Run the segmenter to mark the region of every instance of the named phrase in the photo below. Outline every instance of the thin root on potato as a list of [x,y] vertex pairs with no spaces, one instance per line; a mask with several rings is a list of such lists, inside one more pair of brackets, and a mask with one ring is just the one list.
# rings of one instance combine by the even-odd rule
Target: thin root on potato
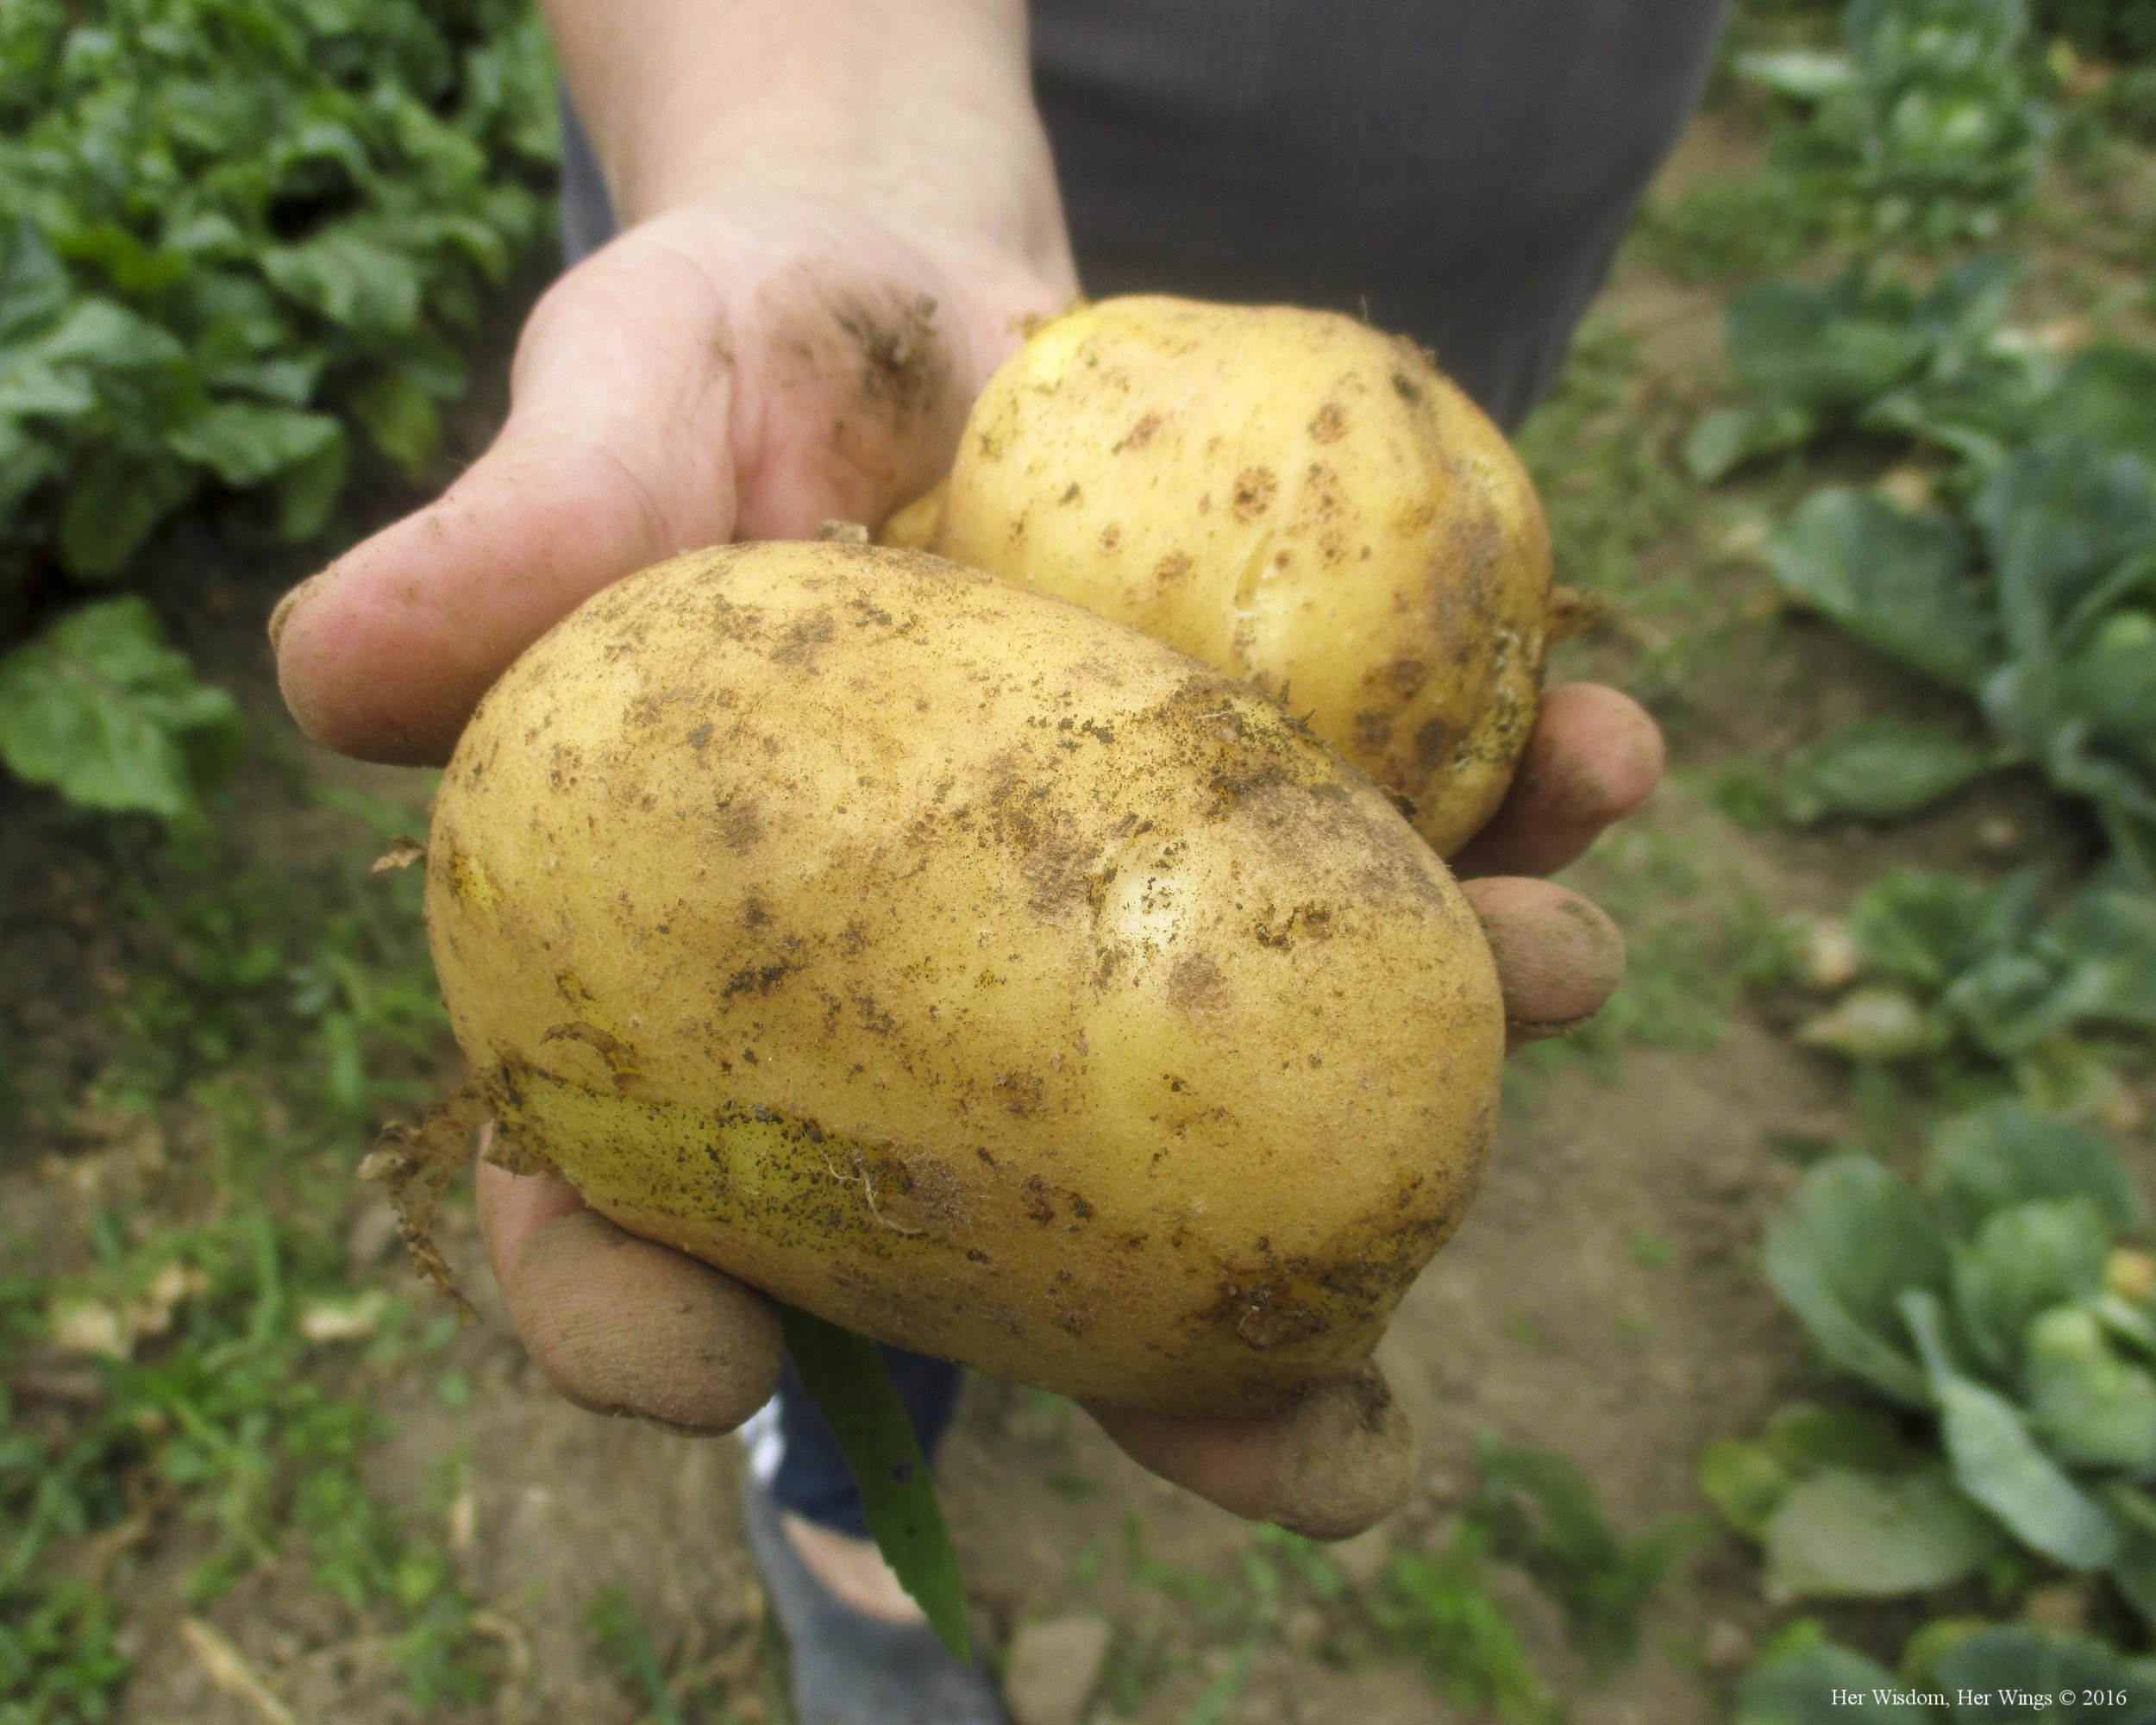
[[357,1175],[362,1181],[383,1185],[396,1212],[401,1236],[418,1272],[439,1291],[454,1302],[467,1322],[477,1315],[432,1234],[443,1193],[470,1155],[473,1135],[492,1114],[484,1085],[471,1080],[429,1111],[417,1127],[394,1122],[383,1129],[374,1149],[361,1161]]

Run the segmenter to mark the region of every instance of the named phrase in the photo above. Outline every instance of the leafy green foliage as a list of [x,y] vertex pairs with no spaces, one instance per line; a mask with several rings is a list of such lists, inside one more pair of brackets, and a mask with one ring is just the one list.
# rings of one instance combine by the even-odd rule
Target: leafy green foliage
[[1927,870],[1896,869],[1885,874],[1858,897],[1845,925],[1854,962],[1854,984],[1833,1009],[1804,1026],[1802,1039],[1861,1062],[1922,1063],[1937,1082],[1965,1088],[2002,1069],[2038,1099],[2058,1095],[2061,1081],[2092,1078],[2100,1062],[2087,1038],[2109,1033],[2147,1041],[2156,1035],[2156,901],[2114,871],[2097,875],[2057,909],[2046,909],[2037,870],[2022,870],[1986,888]]
[[0,548],[52,550],[81,580],[119,574],[160,520],[209,486],[267,495],[271,519],[295,538],[316,530],[335,497],[347,463],[347,423],[362,426],[391,458],[411,465],[431,444],[432,404],[461,392],[465,370],[449,340],[473,329],[484,293],[546,229],[545,188],[555,154],[551,76],[536,15],[515,0],[310,0],[301,5],[264,0],[23,0],[0,35]]
[[1782,807],[1789,819],[1802,825],[1831,817],[1852,817],[1877,821],[1892,820],[1918,813],[1947,799],[1991,768],[1995,756],[1946,730],[1886,719],[1858,720],[1801,752],[1790,763],[1781,784]]
[[1439,1690],[1459,1706],[1487,1708],[1509,1725],[1557,1725],[1564,1713],[1538,1674],[1516,1627],[1492,1590],[1495,1564],[1514,1565],[1564,1612],[1573,1640],[1591,1662],[1605,1668],[1637,1651],[1641,1611],[1696,1534],[1688,1523],[1666,1523],[1630,1540],[1612,1529],[1586,1477],[1554,1452],[1503,1444],[1484,1434],[1477,1441],[1478,1488],[1445,1546],[1433,1552],[1397,1553],[1388,1566],[1372,1609],[1378,1628],[1396,1646],[1421,1655]]
[[2008,322],[2014,290],[2024,272],[2017,259],[1991,254],[1964,260],[1923,291],[1875,264],[1856,267],[1823,287],[1795,281],[1768,281],[1733,297],[1725,312],[1725,339],[1733,370],[1752,399],[1707,415],[1693,428],[1684,451],[1695,478],[1717,480],[1746,462],[1856,435],[1915,441],[1988,473],[2024,444],[2043,436],[2084,436],[2112,453],[2137,452],[2156,460],[2156,354],[2117,342],[2096,342],[2065,358],[2045,340]]
[[2049,117],[2031,88],[2019,54],[2028,25],[2023,0],[1852,0],[1845,14],[1846,47],[1839,53],[1802,50],[1745,56],[1739,72],[1809,113],[1808,123],[1776,140],[1771,170],[1789,176],[1810,199],[1839,209],[1842,224],[1880,236],[1930,244],[1990,234],[2028,198],[2041,155]]
[[111,1608],[93,1589],[62,1579],[41,1590],[0,1584],[0,1725],[94,1725],[108,1716],[110,1697],[125,1679],[131,1667],[117,1649]]
[[1977,698],[2000,737],[2061,788],[2094,804],[2115,848],[2146,880],[2156,878],[2156,467],[2137,453],[2110,454],[2087,436],[2051,436],[2024,448],[1990,474],[1973,499],[1974,543],[1950,516],[1904,510],[1874,493],[1833,486],[1814,494],[1770,544],[1775,574],[1785,589],[1874,646],[1941,684]]
[[1986,255],[1963,262],[1924,292],[1873,267],[1852,270],[1822,288],[1795,281],[1766,282],[1734,296],[1725,310],[1725,336],[1733,370],[1756,400],[1709,414],[1695,426],[1685,446],[1686,466],[1696,479],[1718,480],[1747,461],[1799,449],[1830,436],[1864,431],[1915,436],[1978,461],[1996,460],[2028,417],[2039,393],[2059,380],[2056,360],[2004,323],[2021,267],[2011,259]]
[[1490,1591],[1486,1569],[1487,1534],[1465,1523],[1457,1529],[1449,1547],[1434,1554],[1400,1553],[1389,1564],[1378,1607],[1378,1622],[1395,1643],[1420,1651],[1435,1684],[1457,1706],[1489,1709],[1507,1725],[1557,1725],[1563,1713],[1537,1673],[1516,1628]]
[[[1745,1673],[1737,1697],[1734,1725],[1826,1725],[1830,1719],[1839,1725],[1935,1725],[1936,1715],[1916,1702],[1899,1698],[1908,1691],[1893,1673],[1865,1656],[1828,1641],[1814,1624],[1783,1636]],[[1852,1704],[1838,1699],[1846,1693],[1859,1697]]]
[[144,601],[131,597],[89,605],[62,618],[41,637],[0,656],[0,760],[25,781],[53,786],[77,805],[102,810],[150,812],[172,820],[196,811],[199,793],[229,767],[245,738],[241,712],[229,694],[196,681],[185,656],[166,644],[156,619]]
[[1764,1546],[1771,1591],[1780,1599],[1930,1592],[1987,1569],[2007,1540],[2059,1567],[2111,1575],[2129,1603],[2150,1610],[2145,1567],[2156,1510],[2140,1488],[2156,1477],[2156,1337],[2147,1278],[2117,1273],[2137,1260],[2122,1240],[2144,1214],[2119,1162],[2102,1139],[2068,1122],[2002,1102],[1951,1120],[1934,1134],[1921,1195],[1880,1163],[1852,1154],[1816,1166],[1769,1225],[1767,1274],[1829,1365],[1900,1411],[1792,1409],[1758,1440],[1716,1445],[1702,1460],[1702,1490],[1733,1525]]

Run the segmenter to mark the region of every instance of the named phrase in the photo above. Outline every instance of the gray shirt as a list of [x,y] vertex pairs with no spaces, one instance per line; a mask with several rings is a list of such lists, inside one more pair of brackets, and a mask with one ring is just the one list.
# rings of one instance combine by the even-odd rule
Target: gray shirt
[[[1514,425],[1551,384],[1648,180],[1679,134],[1702,87],[1729,0],[1033,0],[1036,91],[1056,160],[1082,282],[1094,295],[1147,290],[1243,302],[1288,301],[1364,313],[1376,326],[1412,334],[1503,423]],[[604,241],[612,224],[587,147],[573,126],[564,183],[564,241],[573,260]]]

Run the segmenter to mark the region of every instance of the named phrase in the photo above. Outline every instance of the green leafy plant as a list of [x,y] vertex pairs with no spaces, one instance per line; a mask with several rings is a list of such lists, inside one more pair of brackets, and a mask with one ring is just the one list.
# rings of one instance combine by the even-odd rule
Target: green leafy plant
[[1985,256],[1963,261],[1924,291],[1872,266],[1852,270],[1823,287],[1786,279],[1762,284],[1734,296],[1725,310],[1725,340],[1733,370],[1755,399],[1710,413],[1695,424],[1684,446],[1685,466],[1697,480],[1717,480],[1748,461],[1801,449],[1829,437],[1862,432],[1918,437],[1988,464],[2023,435],[2037,398],[2058,381],[2059,363],[2046,348],[2005,323],[2021,267],[2009,257]]
[[229,695],[197,681],[185,655],[168,646],[150,608],[140,599],[124,598],[88,605],[65,617],[39,638],[0,656],[0,761],[26,782],[54,786],[74,804],[98,810],[147,812],[176,820],[194,810],[200,792],[223,775],[244,742],[244,723]]
[[1629,1540],[1611,1527],[1589,1480],[1568,1460],[1552,1452],[1500,1444],[1485,1435],[1476,1443],[1479,1483],[1467,1519],[1486,1532],[1489,1552],[1501,1560],[1516,1564],[1564,1610],[1574,1639],[1592,1662],[1607,1667],[1637,1652],[1641,1611],[1682,1554],[1695,1540],[1697,1530],[1683,1522],[1668,1522]]
[[2156,1036],[2156,900],[2111,874],[2093,877],[2057,909],[2046,909],[2039,871],[2025,869],[1986,888],[1931,871],[1891,870],[1861,894],[1841,925],[1821,930],[1818,944],[1838,950],[1829,980],[1841,991],[1834,1005],[1802,1027],[1801,1039],[1865,1063],[1923,1064],[1946,1088],[1982,1088],[1987,1076],[2004,1070],[2033,1097],[2058,1099],[2062,1079],[2090,1078],[2087,1038],[2109,1032],[2147,1042]]
[[1463,1522],[1445,1548],[1434,1553],[1399,1553],[1390,1561],[1375,1610],[1381,1630],[1397,1646],[1413,1649],[1424,1659],[1432,1681],[1449,1699],[1461,1707],[1489,1709],[1507,1725],[1557,1725],[1564,1713],[1538,1673],[1512,1620],[1490,1591],[1487,1532]]
[[1873,264],[1852,270],[1823,287],[1790,280],[1764,283],[1734,296],[1725,310],[1725,342],[1733,372],[1754,398],[1708,413],[1695,424],[1685,444],[1685,463],[1696,479],[1717,480],[1749,461],[1858,434],[1930,447],[1987,473],[2032,441],[2047,436],[2086,436],[2113,451],[2156,455],[2156,354],[2118,342],[2092,343],[2067,357],[2047,340],[2008,322],[2014,292],[2025,270],[2018,259],[1992,254],[1964,260],[1923,291]]
[[874,1344],[793,1307],[780,1307],[788,1353],[830,1425],[860,1489],[865,1518],[884,1558],[950,1653],[962,1660],[971,1656],[963,1578],[928,1466],[895,1388]]
[[1834,816],[1887,822],[1918,813],[1938,804],[1997,767],[2010,763],[2015,757],[1996,748],[1984,748],[1945,728],[1881,718],[1857,720],[1800,751],[1790,762],[1778,785],[1782,812],[1791,821],[1802,825]]
[[1941,510],[1908,510],[1875,492],[1839,486],[1814,492],[1769,543],[1775,576],[1785,591],[1874,648],[1976,702],[2015,757],[2038,767],[2061,789],[2092,802],[2115,850],[2146,881],[2156,876],[2156,467],[2146,455],[2081,433],[2048,436],[2020,450],[1983,480],[1969,506],[1974,530]]
[[486,287],[546,230],[545,186],[554,158],[551,76],[535,14],[512,0],[315,0],[299,6],[260,0],[23,0],[0,41],[0,546],[54,555],[79,579],[106,580],[122,571],[157,523],[207,486],[270,494],[270,518],[289,537],[313,532],[336,497],[347,464],[347,423],[407,467],[424,458],[436,434],[435,404],[462,391],[465,371],[448,338],[473,329]]
[[1814,1167],[1768,1226],[1764,1259],[1769,1283],[1802,1322],[1823,1361],[1867,1398],[1848,1407],[1788,1410],[1760,1438],[1716,1444],[1702,1458],[1701,1488],[1733,1527],[1763,1546],[1770,1596],[1781,1601],[1927,1594],[1984,1573],[2009,1584],[2053,1569],[2104,1577],[2143,1618],[2156,1620],[2156,1264],[2128,1243],[2145,1221],[2141,1203],[2108,1144],[2085,1129],[2014,1104],[1996,1104],[1947,1121],[1934,1132],[1920,1190],[1871,1157],[1845,1154]]
[[[0,619],[18,629],[61,592],[123,578],[159,524],[200,499],[236,503],[252,530],[304,540],[323,529],[344,487],[356,435],[397,467],[416,473],[438,440],[440,405],[462,394],[467,371],[454,343],[474,332],[487,293],[548,230],[556,143],[553,76],[536,12],[522,0],[20,0],[0,23]],[[92,808],[184,817],[234,734],[227,709],[165,655],[147,612],[107,609],[79,624],[64,618],[0,668],[0,760]]]
[[1739,72],[1808,112],[1808,122],[1777,138],[1770,170],[1792,178],[1811,198],[1846,211],[1841,224],[1876,236],[1929,244],[1990,234],[2026,200],[2040,160],[2049,115],[2031,88],[2020,53],[2029,22],[2022,0],[1851,0],[1844,16],[1845,47],[1838,53],[1799,49],[1743,56]]

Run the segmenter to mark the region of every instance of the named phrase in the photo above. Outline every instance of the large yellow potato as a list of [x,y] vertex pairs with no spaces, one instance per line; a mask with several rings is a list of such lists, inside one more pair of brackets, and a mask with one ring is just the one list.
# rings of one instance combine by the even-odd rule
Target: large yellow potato
[[1447,856],[1482,825],[1503,796],[1535,715],[1552,597],[1549,534],[1530,480],[1502,435],[1415,345],[1333,313],[1133,296],[1082,306],[1044,323],[991,380],[974,408],[946,485],[887,526],[885,536],[1072,599],[1162,638],[1281,699],[1321,737],[1403,800],[1418,831]]
[[429,929],[454,1031],[522,1152],[557,1166],[604,1214],[853,1330],[1071,1394],[1164,1411],[1219,1414],[1262,1409],[1367,1356],[1403,1289],[1463,1214],[1495,1127],[1504,1019],[1493,964],[1472,910],[1444,867],[1376,788],[1250,687],[1094,613],[915,552],[774,543],[690,555],[599,594],[523,656],[479,706],[440,786],[427,852]]

